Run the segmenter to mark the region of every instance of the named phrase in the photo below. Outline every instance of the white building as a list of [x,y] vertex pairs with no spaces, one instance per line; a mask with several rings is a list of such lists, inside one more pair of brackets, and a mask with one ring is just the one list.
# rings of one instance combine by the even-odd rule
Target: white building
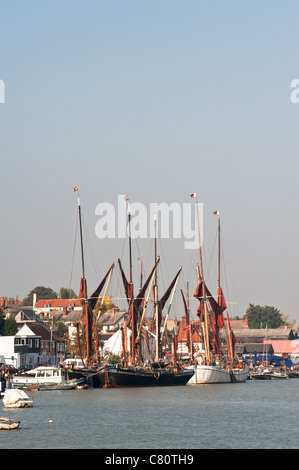
[[5,365],[14,366],[12,367],[19,368],[20,364],[20,357],[19,353],[15,353],[15,337],[13,336],[0,336],[0,356],[3,356],[5,361]]

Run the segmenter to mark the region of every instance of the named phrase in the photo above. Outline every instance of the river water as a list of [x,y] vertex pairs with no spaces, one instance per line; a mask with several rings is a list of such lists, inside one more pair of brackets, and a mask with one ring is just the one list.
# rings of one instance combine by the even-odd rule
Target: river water
[[0,449],[7,449],[253,449],[299,449],[299,379],[288,380],[250,381],[240,384],[198,385],[191,386],[117,389],[97,389],[58,391],[43,391],[27,392],[34,400],[32,408],[26,409],[6,409],[0,401],[0,415],[20,420],[20,428],[14,431],[0,431]]

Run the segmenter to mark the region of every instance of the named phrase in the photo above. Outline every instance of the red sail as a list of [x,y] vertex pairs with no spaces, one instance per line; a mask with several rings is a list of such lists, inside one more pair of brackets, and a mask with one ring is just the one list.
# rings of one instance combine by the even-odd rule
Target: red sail
[[204,312],[203,309],[203,283],[202,279],[200,279],[197,287],[193,295],[194,297],[198,299],[200,303],[198,308],[197,310],[197,314],[201,321],[203,321]]

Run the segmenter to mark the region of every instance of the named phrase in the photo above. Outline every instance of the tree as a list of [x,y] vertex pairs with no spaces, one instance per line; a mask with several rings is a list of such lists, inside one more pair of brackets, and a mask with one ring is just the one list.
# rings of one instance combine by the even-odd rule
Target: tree
[[285,324],[285,319],[283,315],[277,308],[270,306],[262,306],[250,304],[246,311],[246,315],[248,322],[249,328],[254,329],[265,328],[266,326],[269,328],[278,328]]
[[18,329],[17,324],[14,318],[10,317],[6,319],[4,314],[2,310],[0,310],[0,336],[13,336],[17,333]]
[[4,334],[5,317],[2,310],[0,310],[0,336],[3,336]]
[[[110,296],[106,296],[104,301],[101,313],[110,312],[112,311],[112,309],[114,306],[112,299],[111,300]],[[103,295],[100,295],[97,301],[94,311],[97,315],[99,313],[100,307],[103,299]]]
[[13,317],[8,317],[10,318],[5,319],[3,332],[3,336],[13,336],[18,332],[18,328],[17,323]]
[[56,322],[55,321],[55,326],[53,326],[53,333],[57,336],[61,338],[64,338],[68,330],[68,327],[62,322],[58,322],[60,321]]
[[38,286],[31,290],[27,297],[23,300],[22,305],[25,306],[32,306],[33,304],[33,294],[35,293],[37,297],[37,299],[57,299],[58,297],[57,293],[50,288],[42,286]]
[[60,288],[59,297],[61,299],[73,299],[77,298],[76,294],[75,294],[74,290],[68,288],[62,287]]

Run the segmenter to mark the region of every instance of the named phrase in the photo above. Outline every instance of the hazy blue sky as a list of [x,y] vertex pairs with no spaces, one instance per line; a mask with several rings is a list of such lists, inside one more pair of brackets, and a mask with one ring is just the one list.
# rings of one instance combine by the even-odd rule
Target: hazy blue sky
[[[79,184],[85,230],[86,267],[89,293],[93,290],[112,262],[126,253],[123,240],[100,240],[95,236],[96,206],[102,202],[111,202],[116,208],[118,194],[130,194],[131,202],[191,203],[190,194],[196,192],[204,208],[204,231],[205,271],[210,290],[215,292],[216,253],[215,242],[217,223],[213,210],[220,209],[225,257],[223,284],[232,315],[243,315],[249,303],[276,306],[291,319],[299,317],[297,302],[299,274],[298,245],[299,104],[290,102],[291,81],[299,77],[298,53],[299,35],[299,2],[295,0],[278,1],[206,0],[115,0],[111,1],[93,0],[0,0],[0,78],[5,84],[5,103],[0,105],[0,144],[1,166],[0,199],[0,296],[25,296],[37,285],[49,286],[57,291],[63,286],[79,290],[81,270],[77,249],[73,271],[72,262],[76,225],[77,202],[73,187]],[[196,284],[195,263],[199,261],[198,252],[184,250],[184,240],[161,240],[159,251],[162,257],[160,279],[162,293],[180,266],[184,265],[179,287],[185,288],[188,280],[192,294]],[[144,255],[145,271],[149,273],[153,241],[139,240],[134,252],[135,274],[137,278],[140,263],[137,259],[140,250]],[[116,304],[123,292],[117,270],[112,286]],[[173,314],[181,315],[184,307],[178,294]],[[191,305],[194,317],[198,303],[194,300]]]

